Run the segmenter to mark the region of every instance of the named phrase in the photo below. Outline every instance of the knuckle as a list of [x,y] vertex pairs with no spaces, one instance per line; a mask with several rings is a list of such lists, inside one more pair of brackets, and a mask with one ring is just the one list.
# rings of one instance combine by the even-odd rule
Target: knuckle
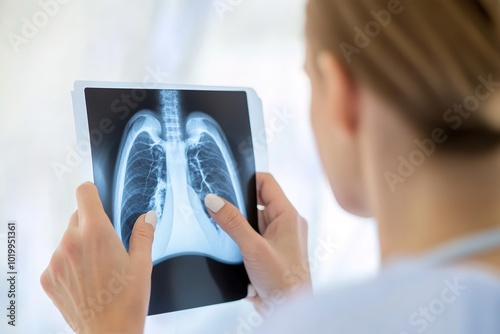
[[71,214],[70,218],[70,222],[77,221],[78,221],[78,210],[76,210]]
[[60,249],[61,252],[66,258],[71,259],[75,259],[79,254],[79,247],[78,242],[74,236],[70,234],[66,234],[62,241],[61,240]]
[[145,224],[140,224],[138,227],[137,224],[133,230],[134,238],[146,239],[150,239],[152,238],[152,234],[148,226],[145,226]]
[[48,272],[50,276],[54,282],[60,282],[63,280],[64,274],[63,276],[64,271],[63,267],[63,263],[60,259],[55,252],[48,268]]
[[226,229],[231,230],[237,229],[241,224],[241,214],[236,210],[229,210],[226,214],[223,222]]
[[40,283],[43,289],[46,293],[50,295],[52,292],[52,287],[50,278],[49,278],[47,270],[45,270],[40,277]]

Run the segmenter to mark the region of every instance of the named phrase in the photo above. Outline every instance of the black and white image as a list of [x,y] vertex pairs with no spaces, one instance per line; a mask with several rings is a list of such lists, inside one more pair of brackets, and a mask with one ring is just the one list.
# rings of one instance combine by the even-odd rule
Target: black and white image
[[204,197],[210,193],[218,194],[237,207],[256,229],[256,204],[255,166],[247,96],[246,91],[227,91],[155,89],[90,88],[84,90],[92,155],[93,175],[105,209],[127,251],[133,226],[138,216],[150,210],[155,211],[158,217],[152,256],[154,266],[149,314],[156,314],[244,298],[248,281],[238,246],[211,218],[204,204]]

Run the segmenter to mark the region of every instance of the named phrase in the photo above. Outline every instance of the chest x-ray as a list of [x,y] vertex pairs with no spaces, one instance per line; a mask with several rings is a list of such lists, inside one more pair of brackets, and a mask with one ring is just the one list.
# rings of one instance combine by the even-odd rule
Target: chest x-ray
[[242,190],[235,161],[225,135],[216,121],[206,113],[198,111],[191,112],[184,120],[181,111],[178,91],[160,90],[157,111],[145,109],[138,112],[128,121],[120,144],[116,168],[113,193],[113,213],[116,229],[127,249],[134,222],[139,214],[153,209],[159,217],[153,250],[153,261],[157,263],[168,257],[184,253],[197,253],[211,256],[220,261],[231,263],[237,263],[243,260],[236,244],[212,220],[203,204],[205,196],[210,193],[218,194],[233,203],[246,216]]
[[[127,251],[134,223],[140,215],[150,210],[157,212],[158,220],[153,247],[153,268],[150,315],[245,298],[248,279],[243,266],[240,250],[234,242],[211,218],[203,203],[206,195],[213,192],[234,204],[255,228],[257,223],[255,174],[265,162],[256,158],[252,130],[261,125],[262,114],[258,97],[250,90],[212,90],[204,89],[87,87],[83,82],[75,87],[75,113],[78,132],[87,134],[86,140],[90,143],[92,175],[105,209]],[[80,140],[85,140],[85,136],[79,135]]]

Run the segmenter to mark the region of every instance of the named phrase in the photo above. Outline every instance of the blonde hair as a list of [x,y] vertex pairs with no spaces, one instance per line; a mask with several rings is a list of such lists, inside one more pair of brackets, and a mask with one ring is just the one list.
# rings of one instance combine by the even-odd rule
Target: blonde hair
[[329,51],[335,55],[356,85],[368,87],[401,112],[417,131],[424,135],[430,135],[434,129],[443,129],[449,138],[442,146],[462,152],[484,152],[500,145],[500,0],[415,0],[411,1],[387,0],[309,0],[306,31],[312,52]]

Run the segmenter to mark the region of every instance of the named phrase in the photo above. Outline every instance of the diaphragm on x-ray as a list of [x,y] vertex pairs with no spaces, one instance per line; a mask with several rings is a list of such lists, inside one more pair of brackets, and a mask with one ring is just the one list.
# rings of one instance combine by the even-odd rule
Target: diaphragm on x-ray
[[242,255],[236,243],[213,221],[204,204],[205,195],[212,193],[219,195],[237,207],[256,230],[257,224],[257,211],[255,173],[266,169],[266,152],[255,152],[255,132],[263,129],[262,112],[258,98],[251,89],[211,89],[203,87],[150,87],[129,88],[135,85],[76,82],[74,94],[75,113],[79,142],[87,140],[91,149],[91,160],[82,166],[88,177],[90,172],[99,192],[104,208],[125,248],[129,249],[131,233],[138,216],[152,210],[156,212],[158,219],[152,254],[153,264],[152,287],[149,311],[151,315],[245,298],[248,279],[242,263]]

